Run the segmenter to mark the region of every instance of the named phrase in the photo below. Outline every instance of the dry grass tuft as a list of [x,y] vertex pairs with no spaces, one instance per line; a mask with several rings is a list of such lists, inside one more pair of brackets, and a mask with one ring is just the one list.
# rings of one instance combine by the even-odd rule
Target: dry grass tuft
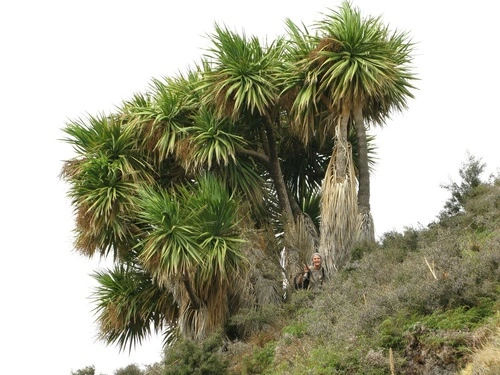
[[474,352],[471,357],[471,362],[461,371],[459,375],[495,375],[500,374],[500,320],[497,324],[496,331],[493,337],[489,338],[489,341],[485,336],[480,341],[487,340],[484,346],[483,346]]

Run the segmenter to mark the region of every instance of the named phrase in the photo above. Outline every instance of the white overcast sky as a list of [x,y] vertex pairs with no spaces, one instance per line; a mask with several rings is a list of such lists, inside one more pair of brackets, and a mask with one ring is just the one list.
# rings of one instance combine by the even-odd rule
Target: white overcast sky
[[[61,130],[68,120],[110,111],[137,92],[144,91],[152,79],[183,72],[199,58],[207,44],[205,35],[213,31],[214,21],[236,30],[272,39],[283,32],[285,18],[311,25],[324,12],[339,5],[340,1],[310,0],[306,1],[258,0],[249,1],[69,0],[4,0],[0,5],[1,224],[0,228],[2,261],[0,306],[2,371],[6,374],[41,374],[64,375],[93,364],[98,374],[112,375],[115,370],[131,363],[150,364],[160,359],[160,339],[156,336],[129,355],[95,341],[96,329],[90,298],[94,285],[90,274],[105,263],[80,257],[72,248],[74,224],[66,187],[58,178],[63,161],[73,156],[70,146],[59,140],[65,136]],[[418,44],[414,60],[415,70],[421,80],[407,111],[394,117],[377,137],[379,163],[372,179],[372,208],[377,235],[410,226],[426,225],[435,218],[449,194],[439,185],[458,178],[458,170],[468,151],[487,163],[487,174],[496,173],[500,165],[498,116],[500,77],[498,70],[498,20],[493,1],[409,0],[360,0],[352,2],[366,15],[381,15],[390,27],[406,30]]]

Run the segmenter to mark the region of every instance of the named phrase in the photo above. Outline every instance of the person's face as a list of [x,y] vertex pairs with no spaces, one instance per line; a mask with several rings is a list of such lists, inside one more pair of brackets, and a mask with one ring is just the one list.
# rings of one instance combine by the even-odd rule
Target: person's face
[[321,264],[321,257],[317,255],[314,255],[312,261],[313,265],[318,269]]

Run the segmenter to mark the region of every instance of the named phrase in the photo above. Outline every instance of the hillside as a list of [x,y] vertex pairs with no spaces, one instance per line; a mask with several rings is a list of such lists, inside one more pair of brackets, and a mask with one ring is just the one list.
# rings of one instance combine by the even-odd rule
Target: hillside
[[[202,342],[178,340],[165,351],[161,362],[149,365],[143,371],[136,364],[115,371],[115,375],[234,375],[238,374],[297,375],[360,374],[369,375],[396,374],[419,375],[447,375],[500,374],[500,175],[490,177],[487,183],[478,179],[485,165],[471,156],[460,172],[462,182],[443,186],[452,193],[436,221],[424,227],[385,233],[378,243],[366,244],[355,249],[349,266],[331,277],[319,293],[303,290],[292,292],[281,305],[268,305],[245,311],[234,317],[223,333],[214,334]],[[78,370],[74,375],[94,375],[94,367]],[[232,328],[246,326],[246,337],[237,336]]]
[[497,176],[464,193],[456,213],[442,213],[438,220],[424,228],[407,228],[402,232],[385,233],[379,243],[355,249],[353,258],[348,268],[334,276],[319,294],[314,295],[309,291],[296,291],[283,306],[267,306],[260,310],[242,312],[232,323],[250,325],[252,329],[247,338],[238,340],[215,335],[201,344],[180,341],[166,352],[161,373],[166,374],[399,374],[500,374],[500,180]]

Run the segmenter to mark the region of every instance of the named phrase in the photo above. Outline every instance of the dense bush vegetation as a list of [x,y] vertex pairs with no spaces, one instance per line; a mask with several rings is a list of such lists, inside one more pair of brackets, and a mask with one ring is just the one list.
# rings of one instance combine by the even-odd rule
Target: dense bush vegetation
[[[228,362],[227,374],[386,374],[390,373],[421,374],[456,374],[461,370],[470,371],[472,360],[483,361],[475,366],[482,366],[489,361],[489,367],[498,369],[500,310],[500,182],[498,177],[469,189],[459,208],[454,213],[441,214],[438,220],[425,228],[406,228],[402,233],[392,232],[384,234],[378,243],[359,247],[348,268],[334,276],[320,295],[313,295],[308,291],[298,291],[280,308],[244,313],[236,318],[256,321],[261,328],[245,340],[227,341],[219,347],[220,363]],[[480,351],[483,347],[493,354],[480,360]],[[190,351],[184,351],[184,356],[190,356]],[[201,342],[197,350],[204,350]]]
[[[242,311],[230,324],[246,323],[255,328],[245,337],[232,337],[230,325],[224,334],[218,333],[201,342],[181,340],[166,350],[162,362],[149,367],[143,374],[338,374],[451,374],[500,373],[500,180],[498,176],[465,189],[460,184],[461,200],[454,200],[453,212],[446,206],[436,221],[423,228],[406,228],[402,233],[390,232],[383,235],[378,243],[358,247],[349,266],[329,280],[323,292],[316,295],[306,290],[294,292],[282,306],[271,305],[249,311]],[[465,173],[473,158],[460,171]]]

